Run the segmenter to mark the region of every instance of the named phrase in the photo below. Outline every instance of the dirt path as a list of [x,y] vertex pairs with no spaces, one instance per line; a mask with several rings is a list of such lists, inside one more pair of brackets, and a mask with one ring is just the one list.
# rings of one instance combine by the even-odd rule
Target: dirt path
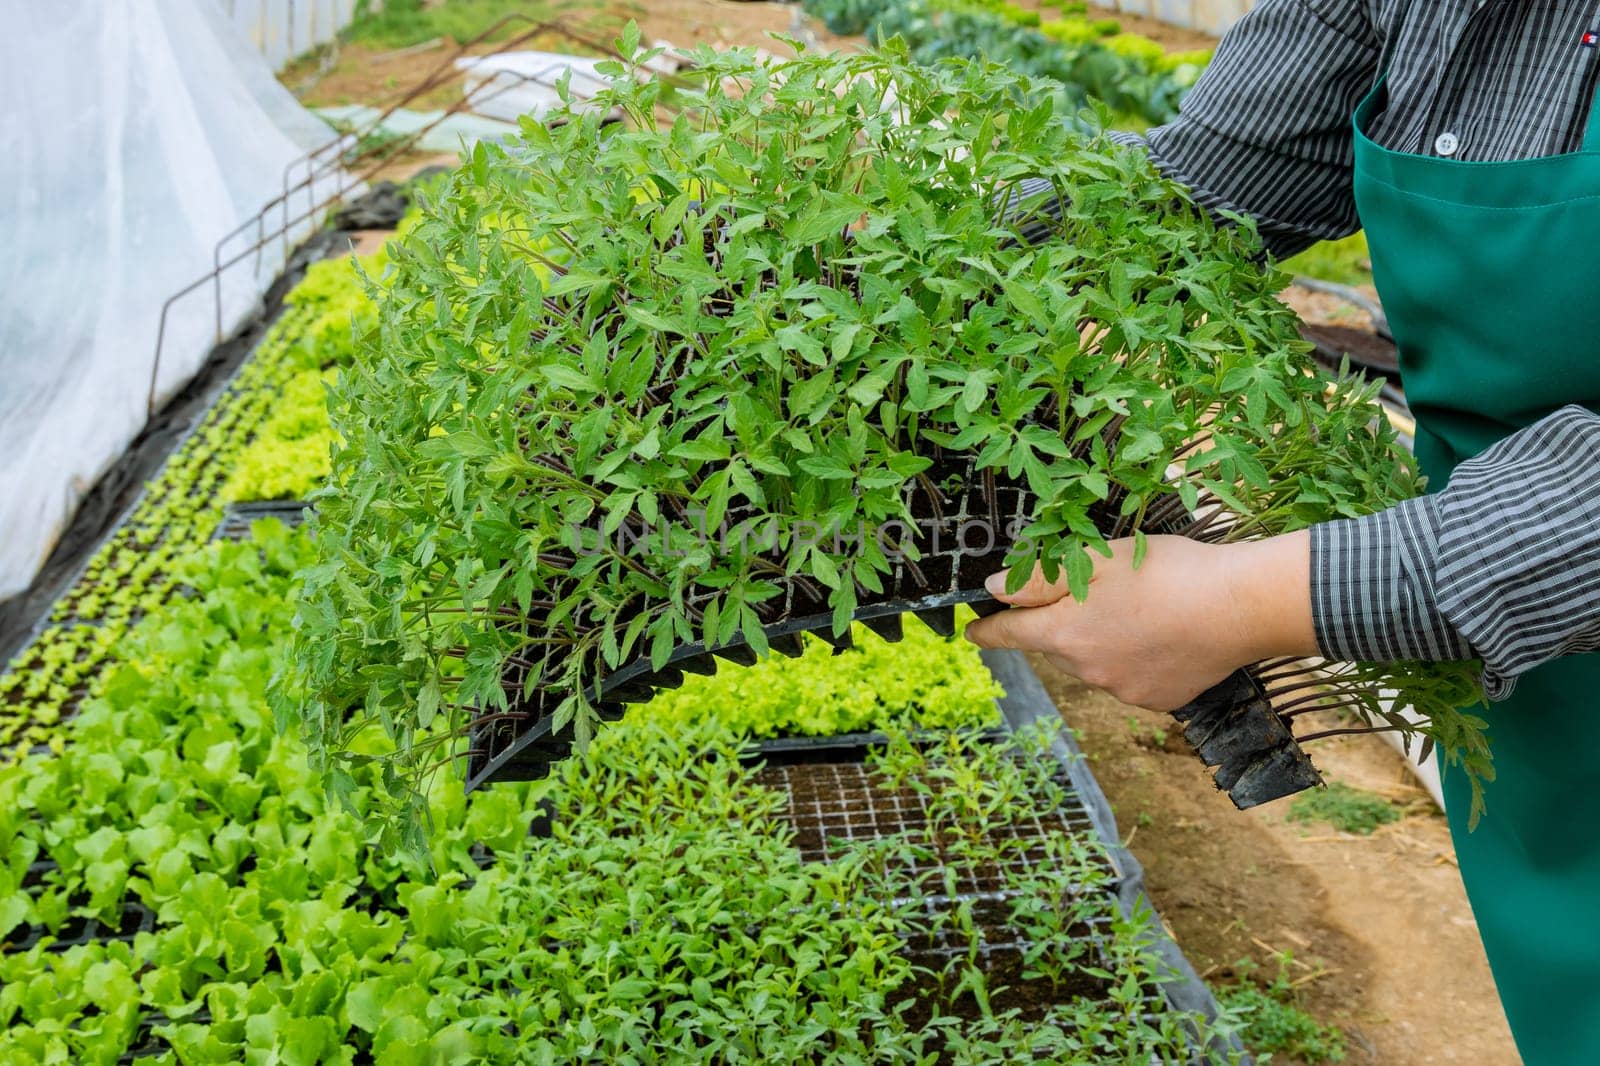
[[1338,738],[1316,744],[1312,757],[1328,777],[1405,802],[1407,817],[1366,837],[1343,834],[1327,826],[1286,822],[1287,801],[1240,813],[1214,786],[1167,716],[1129,707],[1036,661],[1034,665],[1086,751],[1133,851],[1146,868],[1152,901],[1193,965],[1212,984],[1228,983],[1238,959],[1251,958],[1269,975],[1276,950],[1293,951],[1307,1009],[1321,1021],[1339,1024],[1350,1038],[1347,1064],[1513,1066],[1518,1062],[1459,878],[1446,823],[1409,779],[1398,756],[1375,736]]

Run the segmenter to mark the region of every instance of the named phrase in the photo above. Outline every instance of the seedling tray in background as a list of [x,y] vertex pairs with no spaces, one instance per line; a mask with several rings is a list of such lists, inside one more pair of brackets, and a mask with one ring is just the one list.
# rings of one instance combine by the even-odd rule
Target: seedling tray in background
[[[1140,861],[1123,844],[1112,807],[1093,773],[1070,728],[1056,729],[1049,747],[1073,786],[1072,793],[1092,825],[1096,838],[1103,843],[1116,872],[1115,892],[1120,909],[1127,915],[1154,909],[1145,890],[1145,875]],[[1022,653],[1008,650],[984,650],[980,655],[1005,692],[999,704],[1008,728],[1022,730],[1061,723],[1061,713]],[[1173,1009],[1196,1013],[1212,1023],[1220,1011],[1214,996],[1159,921],[1146,935],[1168,974],[1162,986],[1163,996]],[[1209,1047],[1226,1061],[1237,1061],[1243,1066],[1250,1066],[1251,1059],[1236,1038],[1214,1038]]]
[[[948,854],[927,849],[896,857],[897,877],[918,888],[893,903],[910,917],[913,930],[906,953],[915,966],[939,974],[952,962],[974,953],[991,989],[1006,989],[993,995],[994,1009],[1042,1007],[1072,995],[1103,998],[1109,989],[1101,979],[1084,977],[1069,989],[1022,977],[1024,954],[1032,942],[1010,922],[1012,901],[1023,893],[1009,886],[1012,874],[1048,873],[1048,843],[1050,836],[1093,837],[1092,821],[1075,797],[1056,809],[1034,809],[1006,824],[995,824],[984,831],[985,843],[1004,850],[1006,858],[976,867],[956,861],[947,863]],[[921,840],[931,822],[924,796],[908,788],[893,788],[875,777],[864,762],[874,743],[835,745],[830,762],[769,760],[755,780],[783,793],[787,801],[786,817],[795,830],[794,843],[803,860],[829,863],[842,857],[853,844],[906,838]],[[1116,905],[1115,895],[1097,887],[1086,890],[1104,895],[1105,907],[1074,932],[1093,946],[1096,967],[1110,967],[1101,949]],[[969,907],[976,935],[975,942],[956,932],[955,913]],[[1075,896],[1084,893],[1084,886],[1062,886]],[[1157,1012],[1162,1005],[1152,1000],[1146,1009]],[[1054,775],[1067,786],[1064,769]]]
[[276,519],[291,529],[303,524],[312,505],[302,500],[272,501],[257,501],[232,504],[226,510],[213,535],[212,540],[242,541],[250,538],[252,527],[257,520]]

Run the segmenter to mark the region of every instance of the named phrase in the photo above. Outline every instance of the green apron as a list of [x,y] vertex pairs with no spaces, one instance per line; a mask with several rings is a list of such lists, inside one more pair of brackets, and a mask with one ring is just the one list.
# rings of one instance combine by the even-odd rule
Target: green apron
[[[1388,151],[1364,133],[1385,102],[1383,76],[1355,113],[1355,197],[1370,248],[1374,280],[1399,349],[1405,393],[1418,422],[1416,454],[1434,489],[1443,486],[1457,464],[1569,402],[1600,410],[1600,106],[1592,105],[1582,149],[1574,154],[1498,163],[1468,162]],[[1447,813],[1464,882],[1514,1037],[1527,1066],[1600,1064],[1600,654],[1554,661],[1519,678],[1513,696],[1486,712],[1497,779],[1486,788],[1487,811],[1474,832],[1466,829],[1470,793],[1460,771],[1444,770]]]

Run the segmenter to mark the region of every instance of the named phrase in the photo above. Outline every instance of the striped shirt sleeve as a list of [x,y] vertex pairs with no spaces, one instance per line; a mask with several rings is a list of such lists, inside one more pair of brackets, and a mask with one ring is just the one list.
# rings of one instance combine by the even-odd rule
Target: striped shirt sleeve
[[[1353,197],[1351,114],[1374,80],[1380,49],[1364,5],[1353,0],[1264,0],[1233,27],[1220,43],[1204,75],[1183,100],[1176,120],[1141,134],[1116,130],[1110,137],[1125,146],[1144,148],[1163,175],[1186,187],[1197,204],[1213,216],[1242,215],[1252,219],[1268,252],[1283,259],[1319,241],[1344,237],[1360,228]],[[1011,194],[1022,239],[1036,243],[1049,235],[1061,210],[1048,199],[1052,187],[1044,179],[1029,179]]]
[[1322,651],[1330,658],[1368,661],[1482,659],[1486,693],[1495,700],[1510,694],[1516,676],[1559,656],[1600,649],[1600,417],[1582,407],[1568,405],[1459,466],[1442,491],[1360,519],[1329,523],[1313,527],[1311,593],[1314,626]]
[[[1375,79],[1381,48],[1367,5],[1351,0],[1265,0],[1245,15],[1223,38],[1207,71],[1184,99],[1177,120],[1149,131],[1142,139],[1159,170],[1188,188],[1198,204],[1216,216],[1227,211],[1251,217],[1269,252],[1282,259],[1320,240],[1342,238],[1360,228],[1352,192],[1352,113]],[[1124,133],[1117,139],[1134,144],[1142,138]]]

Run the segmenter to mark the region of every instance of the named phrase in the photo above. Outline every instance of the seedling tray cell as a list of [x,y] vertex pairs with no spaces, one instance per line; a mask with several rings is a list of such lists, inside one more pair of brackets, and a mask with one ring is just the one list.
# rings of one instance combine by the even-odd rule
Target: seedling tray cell
[[51,939],[45,950],[53,952],[63,952],[71,948],[92,943],[107,943],[117,941],[131,942],[140,932],[153,932],[155,925],[155,913],[137,901],[127,901],[122,904],[119,923],[115,926],[102,922],[97,917],[72,916],[54,933],[44,927],[31,925],[22,927],[9,934],[13,938],[0,945],[0,950],[7,954],[27,952],[46,939]]

